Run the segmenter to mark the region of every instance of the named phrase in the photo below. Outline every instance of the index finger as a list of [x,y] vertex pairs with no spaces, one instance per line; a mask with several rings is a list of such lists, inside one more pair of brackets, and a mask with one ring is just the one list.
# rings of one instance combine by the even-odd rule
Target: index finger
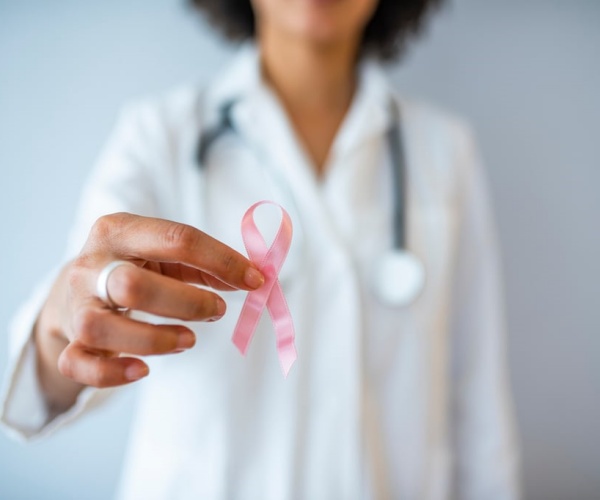
[[118,213],[100,217],[94,225],[86,246],[92,246],[91,250],[101,250],[120,258],[183,264],[202,271],[235,288],[253,290],[264,284],[264,277],[252,262],[235,250],[205,233],[189,225],[163,219],[140,216],[127,213]]

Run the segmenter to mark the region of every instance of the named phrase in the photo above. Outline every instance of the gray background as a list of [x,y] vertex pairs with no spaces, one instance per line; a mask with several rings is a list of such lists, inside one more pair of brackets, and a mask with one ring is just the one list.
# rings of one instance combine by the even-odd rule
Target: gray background
[[[597,298],[600,279],[600,160],[600,1],[457,0],[434,21],[428,34],[392,74],[405,94],[431,100],[468,118],[475,126],[491,178],[505,261],[512,376],[523,448],[524,486],[528,499],[600,499],[600,305]],[[107,0],[94,2],[70,0],[0,0],[0,324],[4,325],[39,277],[60,258],[82,182],[110,129],[119,106],[130,98],[161,91],[185,80],[209,77],[231,52],[202,25],[197,24],[178,0]],[[45,442],[23,447],[0,435],[0,499],[108,499],[115,489],[134,399],[132,390],[109,406]],[[7,364],[4,338],[0,344],[0,371]]]

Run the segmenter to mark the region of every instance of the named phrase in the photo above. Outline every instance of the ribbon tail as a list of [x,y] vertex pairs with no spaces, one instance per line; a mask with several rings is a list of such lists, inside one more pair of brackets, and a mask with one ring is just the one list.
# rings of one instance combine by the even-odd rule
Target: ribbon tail
[[297,351],[294,342],[283,347],[278,346],[278,353],[280,364],[284,376],[286,379],[291,369],[297,358]]
[[295,345],[295,333],[291,315],[280,284],[278,280],[274,284],[267,302],[267,307],[273,322],[275,332],[278,355],[282,371],[286,378],[297,357],[297,351]]
[[233,333],[232,340],[234,344],[244,356],[249,344],[253,336],[270,293],[271,287],[264,285],[259,289],[248,293],[244,303],[239,317]]

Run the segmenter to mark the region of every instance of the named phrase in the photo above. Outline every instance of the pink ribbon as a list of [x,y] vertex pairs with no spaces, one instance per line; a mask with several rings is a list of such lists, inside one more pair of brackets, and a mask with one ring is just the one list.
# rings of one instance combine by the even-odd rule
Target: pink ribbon
[[[263,311],[266,306],[272,319],[276,336],[276,343],[280,364],[286,378],[297,357],[297,353],[294,342],[295,334],[291,315],[278,278],[279,273],[288,253],[292,238],[292,224],[288,213],[278,204],[268,201],[260,201],[251,206],[244,215],[241,227],[244,244],[251,261],[255,263],[264,275],[265,281],[264,285],[258,289],[248,293],[246,298],[232,337],[233,342],[244,356],[253,336]],[[271,204],[277,206],[282,212],[281,225],[269,249],[254,221],[254,212],[257,207],[264,204]]]

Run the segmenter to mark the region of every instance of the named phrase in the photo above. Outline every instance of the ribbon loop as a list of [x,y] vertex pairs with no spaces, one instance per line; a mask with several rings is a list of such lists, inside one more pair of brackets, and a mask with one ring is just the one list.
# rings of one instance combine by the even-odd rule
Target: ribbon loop
[[[292,223],[288,213],[278,204],[268,201],[260,201],[251,206],[242,218],[242,235],[245,247],[250,259],[257,265],[265,277],[265,284],[260,288],[248,293],[233,333],[232,341],[244,356],[266,306],[272,319],[276,337],[276,344],[281,367],[286,378],[297,357],[297,352],[295,346],[295,333],[292,319],[278,276],[291,246],[292,234]],[[281,223],[273,242],[269,248],[254,222],[254,212],[257,207],[264,204],[270,204],[279,208],[282,213]]]

